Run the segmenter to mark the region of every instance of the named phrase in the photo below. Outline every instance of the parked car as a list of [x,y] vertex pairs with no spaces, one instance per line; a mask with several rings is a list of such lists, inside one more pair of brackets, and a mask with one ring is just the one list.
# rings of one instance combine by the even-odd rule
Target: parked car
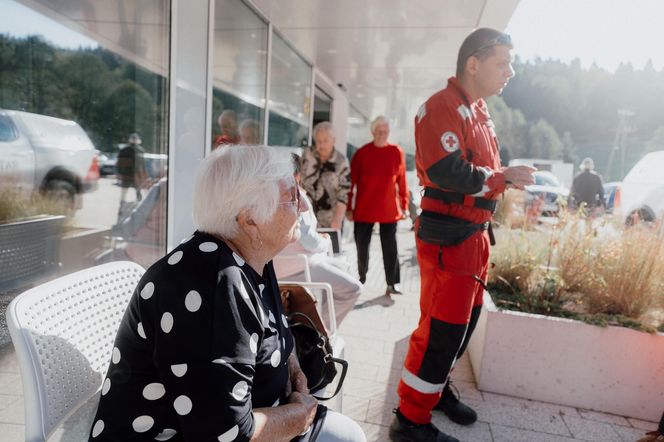
[[606,213],[612,213],[616,199],[616,195],[618,192],[619,187],[621,183],[619,182],[609,182],[603,184],[604,196],[605,205],[606,209]]
[[99,165],[100,175],[103,176],[113,175],[116,173],[117,153],[104,152],[99,154]]
[[22,193],[28,195],[34,192],[39,192],[65,201],[70,208],[80,207],[80,193],[97,188],[99,173],[97,153],[93,144],[85,132],[76,122],[32,113],[0,109],[0,177],[4,185],[8,184],[13,186]]
[[640,221],[651,222],[661,219],[664,212],[664,171],[664,151],[655,151],[647,154],[633,166],[624,178],[617,191],[614,204],[614,214],[628,226]]
[[533,174],[535,179],[535,184],[524,187],[527,193],[526,204],[530,206],[538,200],[542,200],[540,209],[542,216],[555,216],[559,213],[562,201],[567,201],[569,193],[569,189],[561,185],[557,177],[552,173],[548,171],[538,171]]

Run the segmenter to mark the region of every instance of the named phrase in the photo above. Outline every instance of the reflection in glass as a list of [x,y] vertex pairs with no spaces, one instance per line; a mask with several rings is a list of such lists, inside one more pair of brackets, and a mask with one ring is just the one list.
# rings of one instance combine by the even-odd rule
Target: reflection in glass
[[293,146],[308,146],[308,132],[310,118],[312,69],[286,42],[282,37],[274,33],[272,43],[270,91],[270,114],[268,138],[268,144],[272,145]]
[[213,149],[220,145],[237,143],[248,144],[260,144],[263,140],[265,93],[265,83],[267,68],[268,25],[240,0],[216,0],[213,51],[213,114],[212,131]]
[[[170,29],[170,2],[166,0],[108,0],[100,3],[83,0],[35,0],[23,3],[6,0],[0,4],[0,109],[0,190],[4,219],[0,219],[0,230],[11,221],[23,219],[35,210],[43,214],[61,213],[67,216],[64,227],[48,238],[56,238],[59,254],[54,258],[61,263],[60,273],[67,273],[105,260],[131,259],[146,267],[165,252],[166,219],[152,213],[165,211],[165,200],[147,196],[166,174],[169,33]],[[131,183],[135,191],[128,192],[121,206],[123,187],[117,173],[119,167],[132,174]],[[118,164],[118,152],[130,145],[134,146],[132,161],[142,166],[128,169],[122,161]],[[119,230],[130,217],[135,225],[135,231]],[[15,252],[28,256],[30,252],[26,246]],[[50,275],[35,274],[31,283]],[[7,246],[0,243],[0,255],[8,252]],[[31,207],[23,212],[15,210],[15,206]]]

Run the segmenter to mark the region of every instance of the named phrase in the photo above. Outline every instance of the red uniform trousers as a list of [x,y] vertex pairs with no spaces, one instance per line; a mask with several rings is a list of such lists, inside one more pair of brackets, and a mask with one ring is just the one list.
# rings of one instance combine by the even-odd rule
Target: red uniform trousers
[[420,307],[421,313],[418,326],[411,336],[398,391],[400,398],[399,409],[404,416],[413,422],[422,424],[431,422],[431,411],[438,402],[450,372],[455,362],[464,352],[480,313],[487,274],[489,254],[489,238],[486,231],[479,231],[458,245],[443,247],[416,239],[417,251],[421,277]]

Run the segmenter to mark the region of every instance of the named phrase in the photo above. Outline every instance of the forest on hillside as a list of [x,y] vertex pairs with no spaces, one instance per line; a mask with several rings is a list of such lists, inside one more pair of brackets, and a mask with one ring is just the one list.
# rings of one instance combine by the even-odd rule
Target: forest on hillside
[[[568,63],[552,60],[540,60],[525,62],[518,59],[513,63],[516,74],[500,97],[490,98],[489,105],[506,158],[539,158],[560,159],[577,164],[586,156],[593,157],[597,169],[608,180],[620,180],[633,164],[649,151],[664,150],[664,71],[654,69],[650,62],[643,69],[636,69],[629,63],[622,64],[613,73],[595,66],[583,69],[579,60]],[[611,159],[611,169],[606,169]]]
[[[551,60],[522,61],[517,58],[514,64],[516,74],[501,96],[489,99],[489,105],[497,130],[504,158],[533,158],[560,159],[577,164],[586,156],[593,157],[597,169],[608,180],[620,180],[633,164],[647,152],[664,149],[664,71],[654,69],[651,63],[638,70],[629,64],[621,64],[614,73],[595,66],[583,69],[579,60],[568,63]],[[166,141],[167,80],[103,48],[62,49],[51,45],[39,36],[17,38],[0,34],[0,108],[21,110],[75,120],[86,130],[99,150],[111,151],[119,143],[125,142],[129,133],[140,132],[147,151],[154,151]],[[233,100],[229,94],[215,94],[215,108],[224,109],[228,103],[216,102]]]

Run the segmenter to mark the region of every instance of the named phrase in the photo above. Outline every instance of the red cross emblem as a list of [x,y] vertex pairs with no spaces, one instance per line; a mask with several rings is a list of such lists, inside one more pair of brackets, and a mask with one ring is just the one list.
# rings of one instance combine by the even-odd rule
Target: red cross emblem
[[444,133],[441,137],[441,144],[444,150],[451,153],[457,151],[459,148],[459,140],[456,134],[452,130]]

